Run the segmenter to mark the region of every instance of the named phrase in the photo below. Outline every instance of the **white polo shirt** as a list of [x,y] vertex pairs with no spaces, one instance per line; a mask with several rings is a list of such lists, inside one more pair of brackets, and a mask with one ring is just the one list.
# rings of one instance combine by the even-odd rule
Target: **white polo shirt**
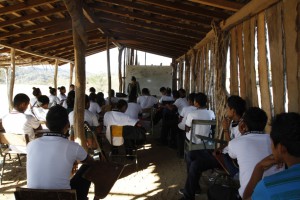
[[74,142],[64,138],[56,136],[42,136],[29,143],[27,147],[27,164],[26,168],[27,172],[27,187],[35,189],[70,189],[70,176],[73,165],[76,160],[82,161],[86,159],[87,155],[86,151],[78,144]]
[[172,96],[168,96],[164,95],[162,97],[161,95],[161,99],[160,97],[159,103],[163,103],[163,101],[174,101],[173,97]]
[[[271,142],[269,134],[246,134],[248,135],[243,135],[230,141],[228,145],[228,153],[230,157],[237,160],[239,167],[239,176],[240,184],[239,193],[242,198],[245,189],[251,177],[253,171],[257,163],[267,156],[272,154],[271,146]],[[282,170],[282,169],[279,170],[274,166],[264,172],[264,176],[268,176],[278,172]]]
[[137,98],[137,102],[141,107],[142,109],[147,108],[149,108],[154,107],[152,106],[158,103],[158,99],[152,96],[140,96]]
[[[124,113],[116,111],[110,111],[105,113],[103,121],[104,122],[104,126],[106,126],[106,138],[107,138],[109,142],[111,142],[110,127],[112,125],[126,126],[124,125],[134,126],[139,121],[136,119],[134,119]],[[119,139],[120,138],[114,138],[113,143],[117,146],[122,145],[124,142],[123,138]]]
[[101,109],[98,103],[90,101],[90,106],[88,110],[97,115],[99,115],[97,114],[101,112]]
[[177,107],[178,111],[178,113],[181,113],[183,108],[189,106],[189,104],[186,98],[180,98],[176,99],[176,100],[173,105],[175,105]]
[[45,109],[41,107],[33,107],[32,109],[35,116],[39,121],[46,122],[46,116],[49,110],[50,109]]
[[[84,121],[88,122],[89,126],[95,126],[95,127],[99,126],[99,124],[97,116],[93,113],[86,109],[85,108],[84,117]],[[74,111],[73,111],[71,112],[70,112],[68,116],[69,120],[70,126],[74,125]]]
[[[11,113],[5,115],[2,119],[2,123],[6,133],[23,134],[28,134],[30,140],[36,139],[35,138],[34,128],[35,129],[36,129],[40,126],[40,122],[34,117],[33,116],[18,112],[17,110],[13,109]],[[12,146],[11,144],[10,148],[13,150],[18,151],[24,153],[26,153],[26,148],[17,146]]]
[[[191,127],[192,125],[192,120],[211,120],[215,119],[215,115],[213,111],[205,109],[198,109],[194,111],[193,111],[187,115],[187,117],[185,125],[188,125],[186,126]],[[198,144],[202,143],[202,140],[196,137],[196,135],[200,135],[208,137],[211,131],[211,126],[209,125],[196,125],[195,128],[194,132],[195,132],[194,136],[192,138],[192,142],[196,144]],[[186,138],[190,140],[191,130],[188,132],[186,132]]]
[[140,105],[136,103],[130,102],[129,104],[128,102],[128,106],[127,109],[125,113],[126,114],[132,118],[134,119],[138,119],[138,116],[141,112],[142,114],[142,109]]
[[61,103],[58,97],[51,94],[49,97],[49,108],[53,107],[51,106],[59,105]]
[[182,121],[178,124],[178,126],[181,130],[185,130],[185,124],[187,117],[188,114],[198,109],[194,106],[188,106],[183,108],[181,114],[180,112],[180,117],[182,117]]

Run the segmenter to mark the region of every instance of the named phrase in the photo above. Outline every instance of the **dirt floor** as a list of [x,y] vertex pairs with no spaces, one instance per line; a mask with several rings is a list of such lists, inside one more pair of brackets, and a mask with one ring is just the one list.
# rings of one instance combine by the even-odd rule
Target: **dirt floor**
[[[132,165],[126,167],[120,177],[111,190],[109,194],[105,199],[108,200],[116,200],[153,199],[161,200],[168,199],[168,200],[179,199],[182,197],[177,191],[184,186],[186,175],[185,163],[183,159],[178,158],[174,149],[164,146],[159,145],[154,138],[150,138],[144,148],[138,151],[138,171],[136,171],[136,166]],[[12,168],[9,163],[5,171],[3,183],[0,187],[0,200],[13,200],[14,198],[13,191],[14,193],[16,187],[26,187],[26,171],[25,167]],[[92,184],[89,194],[89,200],[93,199],[94,195],[94,189]],[[207,198],[204,192],[202,196],[197,197],[198,200],[206,200]],[[22,157],[24,167],[26,164],[26,158]],[[10,160],[10,164],[13,161],[16,162],[16,160]]]

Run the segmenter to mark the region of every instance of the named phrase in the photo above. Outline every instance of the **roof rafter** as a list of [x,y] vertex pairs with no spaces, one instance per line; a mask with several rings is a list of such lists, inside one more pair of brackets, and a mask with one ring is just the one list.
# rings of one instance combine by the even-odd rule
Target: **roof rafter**
[[233,11],[237,11],[243,7],[245,5],[240,3],[234,2],[233,2],[225,0],[189,0],[189,1],[206,5],[210,6],[227,10]]

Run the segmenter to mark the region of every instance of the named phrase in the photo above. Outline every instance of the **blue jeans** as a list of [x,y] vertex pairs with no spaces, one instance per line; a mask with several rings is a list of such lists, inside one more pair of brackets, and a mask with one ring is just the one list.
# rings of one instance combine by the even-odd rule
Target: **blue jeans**
[[196,151],[191,151],[186,154],[185,159],[186,157],[187,171],[187,177],[184,189],[184,197],[187,199],[194,200],[195,198],[195,193],[197,189],[200,189],[199,181],[202,174],[202,172],[206,171],[206,170],[215,168],[219,166],[218,163],[212,154],[212,150],[194,150]]

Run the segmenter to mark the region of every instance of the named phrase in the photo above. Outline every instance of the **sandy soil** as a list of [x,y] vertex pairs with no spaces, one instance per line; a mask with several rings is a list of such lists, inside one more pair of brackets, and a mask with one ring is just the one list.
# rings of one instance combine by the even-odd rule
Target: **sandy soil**
[[[110,200],[114,200],[153,199],[162,200],[167,199],[169,200],[182,198],[178,191],[178,190],[184,186],[186,175],[185,163],[183,159],[177,158],[175,150],[165,146],[158,145],[154,139],[149,139],[147,144],[145,145],[145,149],[140,149],[138,153],[139,160],[138,171],[136,171],[136,167],[133,165],[126,167],[118,181],[114,185],[109,194],[105,199]],[[26,169],[23,167],[12,168],[10,164],[17,161],[13,159],[8,162],[10,162],[5,171],[3,183],[0,187],[0,200],[14,200],[13,192],[15,191],[15,187],[26,187]],[[94,189],[92,184],[89,194],[89,199],[93,199],[94,195],[93,194]],[[207,199],[205,193],[196,199]],[[26,158],[22,157],[23,165],[25,167]]]

